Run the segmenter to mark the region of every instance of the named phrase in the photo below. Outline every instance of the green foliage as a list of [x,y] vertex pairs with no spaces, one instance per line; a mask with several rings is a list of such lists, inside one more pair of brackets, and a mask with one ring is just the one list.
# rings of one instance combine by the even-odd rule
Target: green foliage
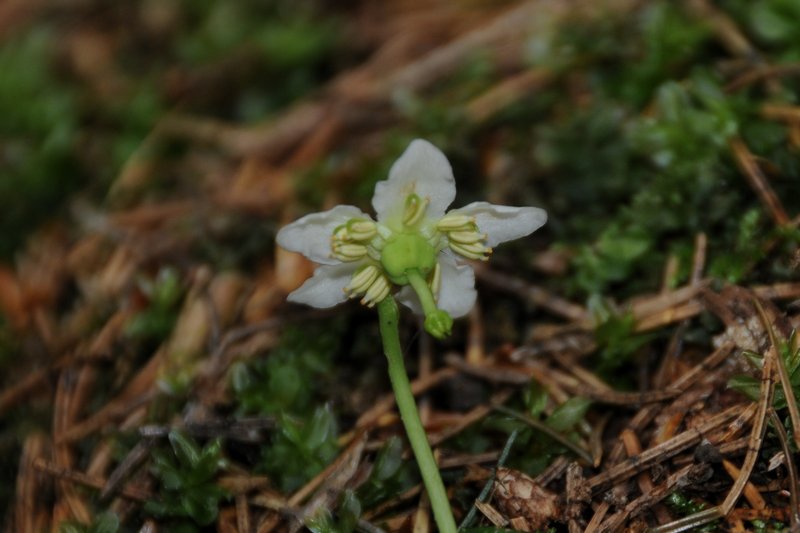
[[312,533],[350,533],[356,530],[356,527],[361,514],[361,505],[354,492],[347,489],[344,493],[338,508],[335,519],[327,509],[323,509],[318,515],[307,521],[306,525]]
[[[571,214],[563,220],[547,221],[562,225],[556,229],[567,239],[574,238],[584,240],[594,239],[602,228],[597,222],[608,220],[608,205],[618,205],[626,201],[631,192],[631,182],[635,179],[631,174],[631,157],[620,131],[620,124],[630,119],[630,114],[623,105],[613,101],[603,101],[592,107],[565,110],[565,115],[557,121],[546,121],[535,129],[536,141],[534,148],[535,163],[571,185],[555,187],[547,193],[549,209]],[[581,205],[580,213],[574,213],[575,205]]]
[[90,525],[85,525],[74,521],[63,522],[59,527],[59,533],[117,533],[120,529],[120,522],[118,516],[114,513],[109,511],[98,514]]
[[[788,338],[779,340],[778,353],[782,359],[789,375],[789,379],[795,398],[800,397],[800,343],[795,329]],[[760,379],[746,375],[733,376],[728,384],[730,388],[740,391],[756,402],[760,397]],[[782,387],[776,387],[773,399],[773,407],[777,410],[785,408],[787,404],[787,399]],[[751,352],[744,353],[753,365],[759,369],[763,367],[763,355]]]
[[531,380],[529,387],[523,392],[523,402],[526,408],[528,415],[534,418],[538,418],[544,411],[547,405],[548,395],[546,390],[537,380]]
[[271,444],[264,449],[262,464],[264,470],[276,481],[283,491],[290,492],[295,490],[324,469],[338,454],[337,427],[335,416],[329,406],[316,408],[310,419],[305,420],[285,414],[279,415],[279,430],[273,437]]
[[329,406],[317,407],[317,400],[323,396],[325,386],[334,371],[333,358],[338,348],[344,321],[340,320],[320,321],[300,327],[290,327],[283,332],[280,345],[271,351],[267,357],[260,358],[246,364],[240,363],[231,368],[231,385],[242,414],[277,415],[278,426],[271,443],[263,449],[262,468],[276,479],[278,484],[287,492],[295,489],[322,470],[335,456],[338,449],[336,417]]
[[[685,9],[671,2],[654,2],[641,12],[640,17],[632,22],[637,26],[637,38],[641,43],[635,60],[622,61],[623,68],[609,88],[621,99],[638,107],[647,103],[654,88],[671,77],[678,76],[698,57],[710,35],[708,28],[698,21],[687,16]],[[615,69],[605,69],[613,74]]]
[[190,22],[186,30],[175,42],[175,54],[182,62],[199,66],[210,63],[222,62],[231,57],[249,57],[245,84],[236,88],[240,94],[226,94],[227,102],[220,102],[207,111],[216,112],[225,109],[237,119],[247,121],[257,120],[279,109],[317,86],[326,70],[320,68],[325,59],[331,59],[341,41],[341,28],[338,20],[329,14],[321,16],[313,2],[296,2],[292,5],[280,6],[281,2],[261,2],[247,0],[239,2],[193,2],[186,5]]
[[[592,244],[580,244],[573,258],[574,276],[571,282],[573,289],[589,294],[604,292],[611,286],[633,278],[641,281],[629,286],[630,291],[654,286],[667,249],[685,249],[698,231],[715,232],[714,245],[722,250],[732,249],[740,234],[752,229],[754,222],[749,218],[743,230],[731,216],[751,201],[752,196],[729,184],[733,171],[727,158],[728,139],[738,131],[740,121],[749,115],[749,109],[739,98],[726,95],[713,76],[698,69],[686,83],[666,82],[657,89],[653,114],[630,119],[621,134],[607,141],[615,162],[603,166],[604,158],[590,159],[590,163],[601,163],[595,169],[585,168],[586,174],[574,177],[578,189],[583,189],[583,183],[603,182],[609,172],[617,172],[619,183],[599,204],[605,209],[611,197],[621,206],[616,212],[577,214],[560,233],[566,236],[572,231],[581,234],[586,226],[594,226],[597,237]],[[553,172],[560,172],[568,151],[558,158],[550,159],[558,163]],[[564,151],[569,143],[567,134],[554,151]],[[593,134],[574,131],[579,143]]]
[[221,443],[217,440],[211,442],[201,449],[193,440],[177,431],[169,433],[170,450],[157,449],[153,451],[151,471],[159,481],[160,490],[158,499],[147,502],[144,508],[145,512],[160,518],[175,518],[184,528],[192,526],[185,519],[201,526],[209,525],[216,520],[220,501],[227,496],[226,491],[217,485],[214,481],[219,470],[225,467],[225,461],[222,456]]
[[620,224],[612,224],[606,227],[599,237],[593,244],[580,246],[573,260],[574,274],[573,283],[590,294],[595,294],[603,291],[611,283],[620,282],[629,278],[637,268],[637,262],[644,258],[651,250],[653,243],[652,237],[645,230],[634,225],[630,225],[624,228]]
[[569,399],[554,409],[553,413],[546,419],[545,423],[556,431],[564,433],[572,431],[584,418],[587,411],[591,404],[591,400],[576,396]]
[[366,482],[359,487],[357,494],[359,499],[365,508],[372,508],[377,504],[401,493],[412,486],[417,481],[416,466],[403,458],[403,443],[398,437],[392,437],[386,442],[378,453],[370,475]]
[[325,383],[334,369],[333,358],[339,347],[341,335],[345,324],[343,320],[329,320],[287,328],[282,334],[280,344],[265,357],[234,365],[231,370],[231,385],[242,414],[276,415],[285,412],[306,416],[313,410],[315,400],[321,396],[320,385]]
[[314,20],[304,17],[296,16],[287,20],[273,20],[263,24],[254,38],[259,48],[273,66],[280,69],[287,70],[313,64],[328,53],[338,40],[338,29],[334,21],[330,19]]
[[597,325],[595,329],[595,339],[599,348],[599,370],[604,371],[612,370],[630,361],[639,350],[653,339],[653,335],[635,334],[636,321],[631,311],[621,314],[617,313],[600,298],[592,298],[589,303],[589,307],[595,318]]
[[[680,491],[677,491],[672,493],[665,498],[665,503],[677,514],[681,516],[687,516],[704,510],[707,506],[702,502],[698,502],[692,499]],[[718,521],[714,521],[695,529],[699,532],[708,532],[717,531],[717,527]]]
[[[508,529],[503,528],[491,527],[476,527],[474,528],[470,528],[459,530],[462,533],[522,533],[518,530]],[[550,528],[546,530],[537,530],[537,532],[548,533],[556,533],[557,530],[554,528]]]
[[139,288],[149,300],[149,306],[132,317],[126,325],[125,330],[126,335],[133,339],[148,341],[161,341],[172,331],[183,295],[184,290],[180,282],[179,272],[172,268],[166,266],[159,273],[155,280],[140,279]]
[[775,54],[777,62],[797,61],[800,57],[800,44],[796,37],[800,31],[800,5],[792,0],[724,0],[723,5],[724,9],[736,16],[738,22],[743,27],[748,28],[762,48],[766,49]]
[[[509,435],[515,431],[519,432],[515,442],[515,450],[525,450],[515,457],[510,461],[513,466],[531,475],[535,475],[543,470],[558,456],[570,453],[566,446],[555,441],[546,434],[532,427],[527,423],[515,417],[501,416],[489,416],[483,423],[481,429],[484,433],[488,430],[495,430]],[[552,413],[543,420],[545,424],[568,439],[573,439],[578,425],[582,423],[592,401],[581,397],[573,397],[555,408]],[[546,394],[542,388],[532,384],[530,389],[523,395],[524,409],[532,418],[542,419],[546,402]]]
[[[701,53],[710,35],[708,28],[696,19],[687,16],[685,10],[669,1],[652,1],[638,11],[637,16],[615,17],[577,17],[571,24],[546,26],[529,41],[529,57],[533,62],[558,71],[565,71],[575,68],[586,69],[588,80],[597,92],[611,98],[622,100],[636,108],[646,104],[656,86],[671,78],[681,77],[684,72]],[[608,68],[611,62],[616,68]]]
[[771,533],[784,532],[789,530],[788,526],[781,522],[774,520],[771,521],[756,519],[748,522],[751,524],[753,533]]
[[752,209],[745,213],[739,220],[738,234],[733,249],[728,253],[721,253],[717,256],[709,267],[709,273],[711,277],[721,279],[731,283],[738,283],[747,273],[749,268],[764,257],[763,236],[769,234],[763,227],[760,210]]
[[79,174],[73,153],[77,139],[79,117],[77,116],[74,92],[56,77],[50,65],[53,42],[49,32],[37,29],[0,46],[0,113],[0,138],[2,142],[2,173],[0,177],[0,198],[6,199],[0,217],[0,259],[8,258],[23,241],[27,234],[61,206],[70,193],[82,185],[84,178]]

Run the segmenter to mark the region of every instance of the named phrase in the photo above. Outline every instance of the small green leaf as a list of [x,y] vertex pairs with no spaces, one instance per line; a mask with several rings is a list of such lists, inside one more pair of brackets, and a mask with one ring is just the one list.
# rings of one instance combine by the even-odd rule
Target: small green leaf
[[168,437],[177,458],[184,466],[193,467],[197,464],[200,459],[200,451],[197,445],[178,431],[174,430],[170,432],[169,437]]
[[309,450],[315,450],[323,445],[336,430],[335,419],[332,412],[328,406],[316,410],[311,420],[305,440],[305,444]]
[[583,419],[588,409],[591,404],[591,400],[580,397],[573,397],[557,407],[546,421],[547,424],[556,431],[563,432],[570,430]]
[[396,474],[403,462],[402,453],[402,441],[397,437],[391,437],[379,452],[372,471],[372,477],[378,480],[387,480]]
[[93,533],[118,533],[120,526],[119,518],[114,512],[104,512],[96,516]]
[[361,515],[361,505],[354,491],[350,490],[346,490],[343,497],[338,511],[340,527],[340,531],[345,532],[355,531],[359,519]]
[[525,392],[525,403],[529,415],[534,418],[538,418],[542,413],[547,405],[548,395],[546,389],[536,381],[531,381],[531,384]]

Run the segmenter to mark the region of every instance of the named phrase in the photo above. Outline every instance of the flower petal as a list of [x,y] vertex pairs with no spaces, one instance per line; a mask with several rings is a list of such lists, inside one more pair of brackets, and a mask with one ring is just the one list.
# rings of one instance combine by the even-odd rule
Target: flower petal
[[287,300],[291,302],[304,304],[319,308],[330,308],[349,299],[344,290],[349,283],[354,273],[361,263],[343,263],[335,265],[323,265],[316,269],[313,276],[306,281],[302,286],[288,295]]
[[453,319],[466,315],[474,306],[477,296],[475,288],[475,277],[473,269],[467,265],[458,264],[454,256],[449,253],[443,252],[438,257],[441,270],[441,286],[438,299],[437,306],[450,314]]
[[409,285],[405,285],[395,295],[396,300],[410,309],[414,313],[420,316],[425,316],[420,302],[413,288]]
[[406,197],[411,193],[415,193],[422,198],[428,198],[430,202],[427,212],[428,217],[437,219],[441,217],[456,195],[455,182],[450,164],[442,152],[428,141],[415,139],[391,168],[388,179],[377,183],[372,201],[379,221],[392,223],[402,217]]
[[332,257],[331,252],[331,239],[334,229],[353,218],[372,218],[353,206],[338,206],[324,212],[309,214],[286,226],[279,231],[276,237],[277,244],[287,250],[301,253],[316,263],[329,265],[338,264],[339,260]]
[[[475,304],[477,293],[474,287],[475,283],[474,271],[470,266],[458,264],[454,256],[447,252],[441,252],[438,257],[441,270],[441,286],[437,304],[438,308],[448,312],[452,318],[458,318],[467,314]],[[423,315],[422,307],[416,294],[410,286],[405,286],[396,295],[397,300],[408,307],[416,314]]]
[[487,234],[487,246],[492,247],[500,243],[523,237],[533,232],[545,224],[547,220],[547,213],[542,209],[534,207],[514,207],[491,204],[487,202],[474,202],[464,207],[450,211],[475,217],[476,223],[480,232]]

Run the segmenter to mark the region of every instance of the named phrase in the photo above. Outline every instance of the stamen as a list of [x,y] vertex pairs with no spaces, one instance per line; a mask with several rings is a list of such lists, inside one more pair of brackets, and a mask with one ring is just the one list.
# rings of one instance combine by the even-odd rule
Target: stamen
[[367,253],[367,247],[363,245],[350,243],[334,242],[332,249],[334,257],[342,261],[354,261],[363,258]]
[[437,222],[437,229],[444,232],[451,231],[467,231],[476,229],[474,217],[469,216],[457,213],[449,213]]
[[487,261],[489,257],[488,256],[492,253],[492,249],[479,244],[462,244],[451,242],[448,244],[453,251],[467,258],[476,260]]
[[389,294],[391,286],[385,276],[379,275],[367,290],[360,302],[362,304],[370,308],[374,307],[376,304],[381,302]]
[[334,229],[332,233],[332,241],[345,241],[349,240],[349,237],[346,224],[342,224]]
[[366,265],[360,269],[353,275],[349,284],[344,290],[352,298],[356,297],[366,292],[379,275],[379,269],[373,265]]
[[435,302],[438,304],[439,294],[441,287],[441,269],[440,265],[437,261],[433,270],[429,284]]
[[471,244],[476,243],[480,241],[485,241],[488,235],[479,233],[476,231],[452,231],[447,234],[448,238],[452,241],[462,244]]
[[417,194],[413,193],[406,198],[404,214],[403,215],[402,222],[404,226],[409,227],[415,226],[423,217],[430,202],[428,198],[421,199]]
[[346,225],[348,234],[351,239],[357,241],[368,241],[377,235],[378,231],[375,222],[365,219],[352,219]]

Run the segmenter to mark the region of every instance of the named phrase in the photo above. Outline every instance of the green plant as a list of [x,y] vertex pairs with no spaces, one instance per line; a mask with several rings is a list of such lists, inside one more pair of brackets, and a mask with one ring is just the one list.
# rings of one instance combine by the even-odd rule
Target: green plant
[[221,444],[219,440],[212,441],[202,448],[190,438],[177,431],[171,431],[168,437],[170,450],[158,449],[153,451],[151,471],[159,482],[158,498],[147,502],[144,507],[145,512],[160,518],[176,519],[182,528],[191,528],[193,524],[203,526],[211,524],[217,517],[220,501],[228,496],[226,492],[214,482],[219,470],[225,468],[226,463],[222,456]]
[[334,357],[339,348],[345,322],[339,318],[285,329],[282,334],[280,344],[265,356],[246,363],[238,363],[233,366],[230,373],[231,386],[236,397],[239,412],[243,414],[276,415],[286,413],[302,417],[310,416],[316,406],[316,401],[321,395],[333,368]]
[[146,341],[161,341],[171,332],[177,318],[178,308],[184,293],[178,271],[170,267],[162,268],[155,280],[141,279],[139,283],[139,288],[148,299],[148,306],[130,319],[126,325],[125,332],[130,338]]
[[336,518],[327,509],[323,509],[320,513],[306,522],[306,525],[312,533],[350,533],[355,531],[361,512],[361,505],[354,492],[350,490],[346,490],[343,495],[336,512]]
[[120,523],[119,518],[115,513],[108,511],[96,515],[93,521],[90,525],[86,525],[71,521],[63,522],[59,527],[59,533],[117,533],[120,529]]
[[262,468],[273,477],[283,491],[293,491],[320,472],[335,458],[339,448],[337,440],[337,426],[334,413],[328,405],[316,409],[310,418],[303,419],[283,413],[278,418],[278,430],[273,435],[271,443],[263,449]]
[[357,494],[358,498],[366,508],[372,508],[377,504],[394,496],[413,486],[418,478],[412,467],[403,457],[403,445],[401,439],[392,436],[382,447],[378,453],[367,481],[358,488]]
[[[800,341],[794,329],[788,339],[778,339],[778,354],[783,360],[795,398],[800,397]],[[740,391],[756,402],[760,397],[760,380],[752,376],[744,375],[733,376],[728,384],[730,388]],[[785,408],[787,404],[787,399],[782,387],[776,387],[773,399],[773,407],[778,410]],[[745,352],[745,355],[754,366],[760,369],[763,365],[763,355],[752,352]]]
[[599,348],[599,371],[610,371],[630,361],[639,350],[653,339],[653,335],[635,333],[636,322],[634,316],[631,312],[619,313],[599,298],[590,298],[589,307],[593,313],[597,324],[595,328],[595,339]]

